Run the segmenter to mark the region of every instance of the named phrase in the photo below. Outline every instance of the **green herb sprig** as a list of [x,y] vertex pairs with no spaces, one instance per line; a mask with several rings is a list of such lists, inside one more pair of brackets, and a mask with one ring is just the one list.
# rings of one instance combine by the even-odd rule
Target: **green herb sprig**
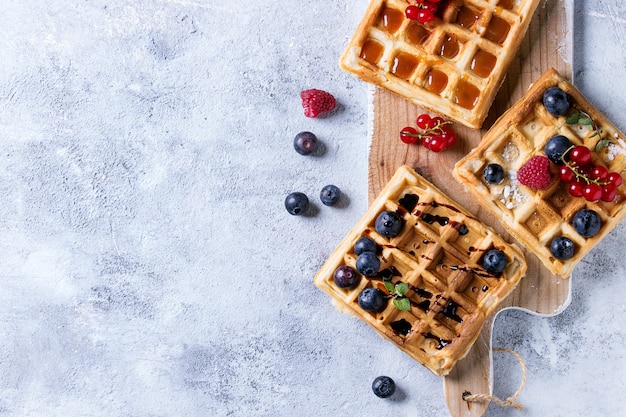
[[[568,125],[579,124],[587,127],[595,132],[589,137],[592,138],[597,137],[601,138],[603,132],[601,126],[600,128],[590,115],[584,111],[579,109],[574,113],[573,113],[567,117],[566,122]],[[595,148],[595,152],[599,151],[603,148],[608,146],[611,142],[611,140],[607,138],[599,140]]]
[[392,303],[398,310],[407,311],[411,310],[411,305],[410,300],[405,296],[409,289],[408,283],[403,282],[399,282],[394,284],[390,281],[385,280],[384,283],[385,287],[390,294],[393,298]]

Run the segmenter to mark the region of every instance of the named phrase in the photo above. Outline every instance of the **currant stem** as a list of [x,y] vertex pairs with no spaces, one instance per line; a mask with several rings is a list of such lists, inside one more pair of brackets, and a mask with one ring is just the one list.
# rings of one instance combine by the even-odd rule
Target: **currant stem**
[[425,129],[420,133],[411,133],[403,130],[401,133],[406,136],[412,137],[416,137],[421,140],[423,137],[427,136],[432,133],[443,133],[444,131],[442,127],[442,126],[452,124],[452,122],[450,121],[445,121],[443,122],[438,122],[435,126],[431,128]]
[[601,139],[603,133],[602,128],[598,126],[594,119],[586,112],[585,111],[578,108],[576,108],[576,110],[578,114],[578,116],[582,115],[583,116],[591,122],[591,126],[589,128],[594,131],[594,134],[590,137],[594,137],[597,136]]
[[566,150],[561,157],[561,159],[566,166],[575,174],[576,180],[582,179],[587,184],[592,184],[590,183],[596,184],[602,186],[610,184],[610,181],[601,181],[597,179],[593,179],[589,177],[584,173],[579,171],[576,165],[565,160],[565,156],[576,146],[572,146]]

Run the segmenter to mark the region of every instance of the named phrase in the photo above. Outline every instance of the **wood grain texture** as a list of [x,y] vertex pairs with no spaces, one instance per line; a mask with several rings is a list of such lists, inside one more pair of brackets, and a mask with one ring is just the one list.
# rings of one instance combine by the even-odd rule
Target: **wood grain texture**
[[[478,144],[483,134],[505,110],[521,97],[533,81],[549,68],[553,67],[570,80],[572,76],[571,44],[572,22],[569,3],[556,0],[544,0],[537,9],[528,31],[500,89],[482,130],[474,130],[458,125],[454,125],[459,139],[454,147],[438,154],[417,145],[405,145],[399,139],[399,133],[403,126],[414,125],[416,117],[424,110],[385,90],[378,88],[374,89],[373,106],[374,117],[369,159],[368,197],[371,202],[400,165],[409,165],[484,222],[499,232],[510,242],[515,242],[503,229],[496,219],[480,207],[453,178],[452,171],[454,164]],[[455,417],[472,417],[485,415],[489,403],[468,403],[461,398],[464,392],[477,393],[492,393],[491,336],[492,328],[497,312],[507,308],[518,308],[542,315],[556,315],[566,307],[570,298],[570,280],[560,278],[550,273],[536,257],[525,250],[528,263],[528,273],[517,288],[488,320],[480,336],[467,356],[456,365],[451,374],[444,379],[444,393],[451,414]]]

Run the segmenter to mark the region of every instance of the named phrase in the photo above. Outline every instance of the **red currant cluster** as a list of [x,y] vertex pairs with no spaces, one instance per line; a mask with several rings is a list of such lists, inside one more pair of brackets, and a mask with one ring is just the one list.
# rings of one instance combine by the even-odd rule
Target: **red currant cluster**
[[438,4],[442,0],[417,0],[417,4],[413,4],[406,7],[405,14],[408,19],[415,20],[423,24],[425,24],[433,21],[438,8]]
[[408,126],[403,128],[400,133],[400,139],[406,144],[420,143],[428,149],[434,152],[441,152],[456,143],[457,137],[451,126],[452,122],[445,120],[439,116],[433,117],[427,114],[423,114],[417,117],[416,122],[417,127],[423,131],[419,132],[414,127]]
[[568,161],[563,157],[564,163],[559,170],[559,175],[560,179],[568,184],[568,189],[570,194],[575,197],[583,197],[587,200],[593,202],[601,200],[607,202],[612,202],[615,198],[617,194],[617,189],[622,183],[622,178],[620,174],[616,172],[609,172],[606,167],[599,165],[597,166],[591,163],[592,153],[586,146],[574,146],[564,154],[569,156]]

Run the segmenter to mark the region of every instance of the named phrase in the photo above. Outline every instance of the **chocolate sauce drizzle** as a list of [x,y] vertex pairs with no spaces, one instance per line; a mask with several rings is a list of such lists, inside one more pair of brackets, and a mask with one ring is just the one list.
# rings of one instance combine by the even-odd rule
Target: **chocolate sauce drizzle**
[[450,221],[449,217],[426,213],[421,210],[417,209],[417,207],[444,207],[456,213],[461,213],[459,209],[449,204],[439,203],[435,201],[427,202],[419,202],[419,196],[414,194],[409,193],[405,195],[398,201],[401,208],[406,211],[419,218],[426,223],[429,224],[437,223],[441,226],[451,225],[460,235],[465,235],[470,232],[466,225],[455,221]]
[[482,269],[466,266],[464,266],[454,265],[449,267],[453,271],[459,271],[470,272],[481,277],[488,277],[492,278],[497,276],[490,274],[484,270]]
[[412,327],[411,323],[409,323],[406,319],[402,318],[391,323],[391,327],[397,335],[407,336],[410,331],[411,331]]
[[437,341],[438,343],[437,349],[440,350],[444,348],[446,346],[451,343],[451,342],[452,341],[443,339],[429,332],[425,332],[427,333],[423,333],[423,336],[428,339],[433,339]]
[[376,274],[376,278],[389,281],[395,276],[402,277],[402,274],[397,269],[395,266],[391,265],[391,266],[380,271]]
[[411,193],[407,194],[398,201],[401,207],[402,207],[408,212],[412,212],[416,205],[418,204],[419,200],[419,196],[415,194],[409,194]]
[[449,302],[442,312],[445,316],[451,318],[451,319],[460,323],[463,321],[461,317],[457,314],[458,305],[453,301],[449,301]]

